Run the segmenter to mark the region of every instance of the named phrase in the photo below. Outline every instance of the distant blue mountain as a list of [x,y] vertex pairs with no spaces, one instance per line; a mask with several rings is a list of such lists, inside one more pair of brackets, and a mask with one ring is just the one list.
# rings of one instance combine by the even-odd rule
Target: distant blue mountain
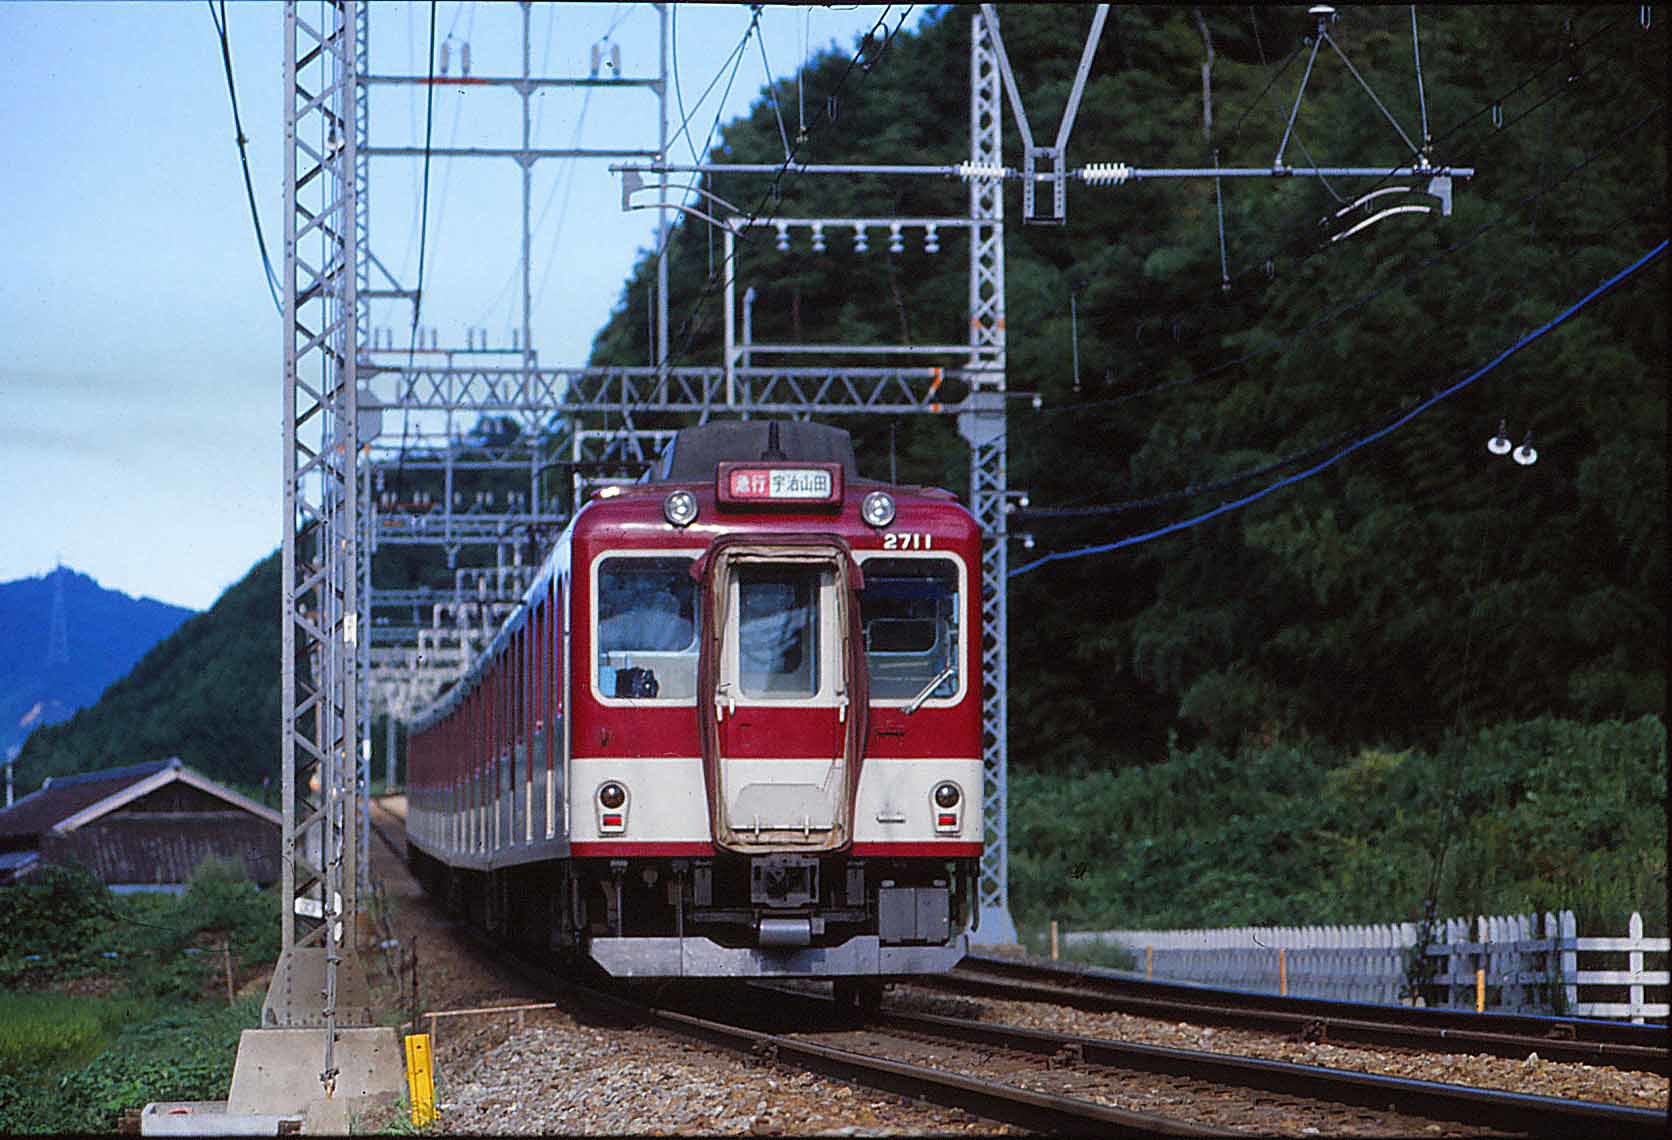
[[96,701],[108,685],[127,674],[147,651],[195,614],[192,610],[103,588],[93,578],[62,566],[43,576],[0,583],[0,760],[12,754],[34,728],[62,721]]

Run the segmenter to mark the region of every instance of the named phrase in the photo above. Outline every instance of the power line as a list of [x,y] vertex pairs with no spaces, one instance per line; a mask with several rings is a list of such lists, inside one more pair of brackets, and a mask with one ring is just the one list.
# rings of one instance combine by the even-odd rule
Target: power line
[[[736,258],[742,245],[746,244],[750,228],[761,219],[768,203],[782,201],[781,183],[800,151],[815,131],[827,121],[833,121],[831,112],[855,69],[860,66],[868,73],[885,52],[916,6],[907,5],[891,31],[886,23],[894,5],[889,5],[865,35],[826,101],[826,108],[816,118],[806,134],[798,138],[773,176],[771,182],[742,224],[735,228],[744,238],[734,246],[731,258],[722,260],[721,265],[709,274],[703,290],[694,303],[681,325],[679,347],[671,355],[669,365],[688,352],[695,337],[697,319],[716,290],[718,283],[724,280],[728,262]],[[865,53],[874,45],[876,49],[868,61]],[[877,44],[876,35],[880,31],[882,35],[881,43]]]
[[1351,454],[1399,429],[1430,408],[1474,383],[1524,348],[1541,338],[1663,254],[1669,243],[1663,239],[1659,244],[1542,325],[1522,337],[1488,362],[1459,381],[1417,404],[1390,424],[1358,440],[1317,464],[1250,494],[1184,520],[1112,542],[1048,554],[1011,571],[1008,577],[1016,577],[1053,562],[1113,551],[1191,528],[1218,516],[1244,507],[1333,466]]
[[414,301],[408,354],[410,367],[412,354],[415,348],[422,302],[425,271],[432,143],[433,137],[433,115],[437,0],[430,0],[428,75],[426,82],[426,112],[423,166],[423,183],[420,218],[418,273]]
[[[738,43],[716,69],[715,75],[688,113],[684,106],[678,69],[677,20],[678,5],[674,5],[670,13],[672,23],[670,37],[673,41],[672,66],[676,99],[681,115],[681,122],[668,140],[669,147],[683,134],[694,163],[701,161],[689,129],[690,119],[706,100],[728,66],[732,66],[733,80],[751,35],[759,23],[760,14],[757,10]],[[723,94],[715,123],[723,112],[725,99]],[[704,153],[713,133],[712,126],[705,140]],[[727,94],[732,84],[728,81]]]
[[[1290,236],[1269,247],[1265,253],[1252,258],[1236,274],[1226,274],[1215,290],[1221,292],[1229,283],[1240,283],[1263,272],[1272,276],[1274,261],[1292,258],[1297,266],[1335,247],[1329,241],[1319,241],[1314,221],[1309,214],[1307,220],[1293,228]],[[1480,105],[1470,114],[1430,140],[1429,151],[1449,140],[1465,128],[1525,89],[1558,65],[1569,62],[1567,57],[1546,64],[1526,76],[1514,85]],[[1566,81],[1548,96],[1508,121],[1500,121],[1492,138],[1502,138],[1523,120],[1572,88],[1574,81],[1608,64],[1606,60],[1568,76]],[[1574,44],[1571,50],[1576,53],[1612,31],[1625,25],[1627,17],[1617,17]],[[1236,139],[1246,118],[1279,76],[1275,76],[1239,119],[1224,147],[1229,147]],[[1403,167],[1393,167],[1360,193],[1370,193],[1387,185]],[[1283,63],[1278,75],[1282,74],[1298,55],[1298,48]],[[1090,407],[1096,404],[1082,404],[1075,407]]]
[[1024,521],[1051,519],[1100,517],[1153,507],[1214,492],[1283,468],[1326,449],[1352,437],[1358,429],[1341,433],[1262,465],[1206,484],[1194,485],[1144,498],[1097,505],[1055,508],[1031,508],[1017,512],[1015,517]]
[[[1445,258],[1472,244],[1486,233],[1516,219],[1506,214],[1479,226],[1465,237],[1408,269],[1385,284],[1316,318],[1287,336],[1190,376],[1164,382],[1104,400],[1069,404],[1042,410],[1042,414],[1073,413],[1118,406],[1153,395],[1202,382],[1263,356],[1277,352],[1342,316],[1357,310]],[[1608,139],[1607,143],[1520,200],[1509,204],[1509,209],[1518,210],[1546,196],[1575,174],[1609,151],[1614,143],[1640,129],[1665,109],[1658,103],[1649,112]]]
[[247,150],[248,140],[242,128],[232,64],[225,6],[225,0],[221,0],[221,10],[217,16],[213,0],[205,0],[219,39],[224,70],[235,128],[235,139],[239,153],[248,204],[264,272],[275,307],[282,319],[283,304],[280,294],[279,279],[269,256],[255,198]]

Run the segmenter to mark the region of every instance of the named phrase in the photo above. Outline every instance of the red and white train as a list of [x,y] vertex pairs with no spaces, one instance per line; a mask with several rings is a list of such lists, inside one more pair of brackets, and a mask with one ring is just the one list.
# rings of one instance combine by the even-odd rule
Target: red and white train
[[409,751],[409,855],[428,889],[505,939],[587,954],[613,976],[830,976],[861,1001],[884,976],[947,971],[966,953],[982,839],[980,537],[974,518],[946,491],[862,481],[845,431],[810,423],[720,422],[682,431],[646,482],[597,491],[561,537],[520,605],[476,667],[414,725]]

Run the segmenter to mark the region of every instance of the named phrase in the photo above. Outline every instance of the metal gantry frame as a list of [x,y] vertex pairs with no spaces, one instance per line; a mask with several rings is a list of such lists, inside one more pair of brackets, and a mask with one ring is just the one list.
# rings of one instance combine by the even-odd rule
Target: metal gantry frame
[[[515,598],[514,583],[469,597],[462,570],[425,630],[418,620],[388,627],[376,646],[369,559],[380,543],[422,542],[447,549],[451,568],[464,547],[492,549],[500,568],[540,528],[560,525],[567,513],[542,497],[539,473],[551,454],[568,451],[570,462],[653,455],[661,440],[635,421],[647,414],[685,415],[953,415],[969,448],[970,508],[982,529],[984,842],[977,890],[982,941],[1015,941],[1008,903],[1007,814],[1007,398],[1004,307],[1004,186],[1024,183],[1024,222],[1063,222],[1068,182],[1114,187],[1140,178],[1427,176],[1427,190],[1449,213],[1451,180],[1474,172],[1431,165],[1425,149],[1395,168],[1288,168],[1279,155],[1270,168],[1145,169],[1107,162],[1067,168],[1066,147],[1108,6],[1098,6],[1055,145],[1028,146],[1021,170],[1003,164],[1002,101],[1007,92],[1026,138],[1026,111],[1004,55],[996,6],[983,5],[970,24],[970,158],[954,165],[673,164],[668,161],[668,9],[660,3],[660,61],[654,79],[552,79],[529,72],[529,0],[520,0],[524,41],[520,76],[473,78],[473,85],[514,87],[524,102],[520,148],[431,148],[430,155],[513,159],[522,167],[522,324],[513,351],[439,348],[396,354],[370,328],[371,299],[420,300],[390,274],[368,245],[369,159],[423,156],[421,148],[372,146],[366,94],[371,86],[434,82],[418,76],[372,76],[368,67],[369,5],[360,0],[323,0],[317,28],[294,0],[285,5],[286,161],[284,345],[285,487],[282,696],[284,890],[283,953],[264,1014],[265,1025],[336,1027],[370,1016],[342,994],[359,983],[352,941],[362,888],[370,707],[408,714],[463,671]],[[721,367],[673,367],[669,360],[667,264],[668,211],[703,214],[669,200],[666,175],[682,172],[955,177],[968,185],[968,218],[752,219],[747,224],[865,229],[933,223],[970,232],[968,345],[914,346],[911,353],[947,356],[946,366],[788,366],[757,358],[811,353],[867,359],[905,346],[752,345],[747,295],[742,344],[736,339],[736,279],[728,247],[725,352]],[[660,175],[654,355],[649,367],[551,368],[541,366],[530,335],[530,169],[539,159],[607,156],[649,161],[617,170]],[[531,93],[553,86],[649,87],[659,100],[657,149],[558,150],[533,147],[528,110]],[[556,431],[545,456],[490,456],[483,469],[532,470],[531,499],[519,508],[455,511],[451,473],[460,467],[450,417],[468,412],[514,414],[536,435]],[[450,424],[444,441],[413,458],[402,448],[395,463],[446,470],[447,486],[433,529],[373,506],[375,471],[389,466],[390,442],[370,448],[377,424],[361,418],[362,407],[391,412],[444,412]],[[941,403],[944,380],[961,380],[968,392],[960,403]],[[1050,209],[1028,209],[1039,186],[1050,186]],[[386,606],[407,606],[413,599],[386,591]],[[324,1082],[335,1080],[328,1032]],[[372,287],[373,267],[387,285]]]
[[[968,344],[904,348],[945,358],[946,366],[826,366],[762,365],[755,359],[815,352],[874,358],[880,346],[736,346],[734,280],[727,277],[728,344],[722,368],[669,366],[666,257],[659,257],[653,364],[646,367],[568,369],[541,367],[530,340],[528,170],[538,159],[582,154],[533,148],[528,129],[528,93],[551,84],[639,84],[652,87],[660,101],[658,150],[584,151],[585,156],[651,160],[643,168],[663,175],[676,168],[667,162],[667,26],[664,6],[658,80],[566,80],[532,76],[528,64],[527,4],[523,4],[524,58],[521,76],[472,78],[473,84],[514,86],[524,98],[522,147],[439,149],[431,154],[515,159],[523,167],[523,324],[520,359],[513,361],[480,351],[434,350],[416,358],[368,349],[362,381],[383,409],[402,412],[503,413],[564,424],[572,461],[653,455],[661,440],[634,422],[643,414],[680,414],[703,422],[715,414],[808,416],[843,415],[955,414],[970,449],[971,509],[983,526],[984,665],[988,679],[983,696],[984,805],[988,818],[980,896],[982,937],[998,941],[1014,941],[1005,885],[1005,447],[1003,295],[1003,169],[1000,157],[1000,71],[994,60],[996,38],[978,17],[972,24],[972,129],[970,162],[948,171],[969,181],[969,215],[965,217],[829,219],[830,227],[923,225],[934,243],[938,230],[970,230],[970,331]],[[450,475],[439,509],[423,520],[391,514],[374,519],[369,530],[369,552],[385,542],[446,544],[451,560],[465,542],[503,544],[531,521],[492,510],[461,518],[453,501],[450,452],[440,449]],[[392,644],[372,657],[375,692],[408,705],[416,692],[441,689],[471,656],[461,641],[451,653],[405,654]],[[659,247],[665,253],[672,189],[665,180],[632,188],[654,191],[660,216]],[[941,387],[949,376],[965,380],[971,393],[961,405],[942,404]],[[376,146],[364,135],[360,143],[368,157],[419,157],[417,148]],[[930,169],[862,166],[852,173],[927,173]],[[418,83],[418,77],[367,75],[366,84]],[[824,221],[777,218],[775,224],[821,227]],[[384,673],[400,664],[399,680],[384,680]],[[543,515],[550,505],[536,502],[531,512]],[[582,415],[602,428],[581,428]],[[416,672],[428,672],[428,685],[416,681]],[[701,163],[696,169],[739,169]]]

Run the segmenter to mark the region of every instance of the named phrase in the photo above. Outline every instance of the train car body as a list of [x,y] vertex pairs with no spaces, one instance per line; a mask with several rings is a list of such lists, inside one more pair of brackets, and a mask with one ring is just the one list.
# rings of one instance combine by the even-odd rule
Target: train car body
[[982,838],[980,540],[977,524],[949,492],[859,480],[845,432],[812,424],[718,423],[681,431],[652,480],[596,493],[560,538],[529,591],[476,667],[414,725],[409,745],[408,832],[412,864],[427,887],[505,938],[584,953],[617,977],[776,976],[871,978],[948,970],[966,952]]

